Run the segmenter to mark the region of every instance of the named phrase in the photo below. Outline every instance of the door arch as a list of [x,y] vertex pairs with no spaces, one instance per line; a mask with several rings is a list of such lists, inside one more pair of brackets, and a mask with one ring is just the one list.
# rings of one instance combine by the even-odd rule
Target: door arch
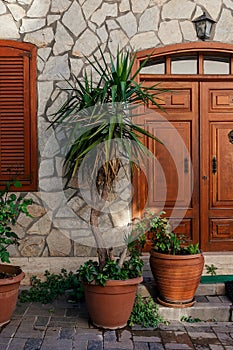
[[[213,42],[197,42],[171,45],[154,49],[146,50],[136,53],[136,61],[134,67],[135,71],[150,54],[149,59],[138,77],[138,82],[148,86],[157,83],[168,91],[160,95],[161,103],[166,112],[158,111],[176,128],[183,139],[190,153],[193,169],[193,176],[189,175],[192,179],[193,187],[192,198],[179,226],[175,230],[175,232],[184,234],[190,242],[195,243],[199,241],[203,251],[233,251],[233,146],[232,142],[233,128],[233,45]],[[134,179],[133,217],[139,217],[145,205],[155,210],[157,205],[156,186],[156,169],[150,169],[149,174],[150,191],[148,197],[148,185],[142,172],[135,172]],[[164,171],[167,183],[167,195],[164,209],[169,217],[174,207],[176,192],[175,177],[169,175],[174,171],[174,167],[169,160],[169,153],[163,150],[161,145],[147,144],[158,158]],[[138,121],[159,136],[155,121],[152,116],[149,121],[142,115]],[[186,159],[183,159],[183,172],[186,177],[190,169]],[[181,219],[179,211],[183,204],[176,206],[177,221]],[[149,105],[153,110],[156,106]],[[184,191],[184,197],[186,193],[187,187]],[[150,142],[145,139],[145,143]]]

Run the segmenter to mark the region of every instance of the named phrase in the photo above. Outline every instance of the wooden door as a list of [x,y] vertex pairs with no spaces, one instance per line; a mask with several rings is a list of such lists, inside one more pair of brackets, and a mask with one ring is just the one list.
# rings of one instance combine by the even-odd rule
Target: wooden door
[[175,232],[186,235],[187,241],[195,243],[199,241],[199,170],[198,155],[199,151],[198,112],[198,82],[161,83],[159,86],[170,90],[161,95],[160,103],[166,112],[159,110],[152,105],[149,106],[152,111],[141,116],[138,121],[141,125],[160,139],[163,143],[163,145],[145,138],[144,142],[152,152],[158,162],[153,161],[153,157],[148,159],[146,167],[148,171],[139,173],[134,176],[134,185],[137,190],[134,196],[133,207],[133,211],[134,217],[138,217],[145,207],[152,209],[158,212],[163,209],[166,213]]
[[[133,216],[138,216],[145,206],[157,211],[163,208],[168,217],[172,217],[171,223],[175,227],[174,232],[186,235],[187,241],[194,243],[199,242],[203,251],[233,251],[233,84],[229,82],[165,82],[160,85],[171,91],[161,94],[162,104],[167,113],[159,111],[153,106],[149,108],[157,110],[158,114],[146,114],[139,119],[140,123],[149,131],[163,141],[163,145],[147,139],[143,140],[156,157],[158,164],[149,159],[146,166],[148,170],[147,174],[138,173],[134,178],[134,185],[137,189],[133,203]],[[182,139],[188,150],[193,165],[191,165],[186,153],[177,148],[177,135],[166,122],[161,122],[160,115],[170,122]],[[191,197],[190,203],[186,201]],[[163,198],[166,191],[166,199]]]
[[202,82],[200,88],[200,125],[201,141],[200,158],[201,184],[200,188],[201,198],[200,216],[201,234],[201,242],[204,251],[228,251],[233,250],[233,84],[229,82],[222,82],[218,83],[208,82]]

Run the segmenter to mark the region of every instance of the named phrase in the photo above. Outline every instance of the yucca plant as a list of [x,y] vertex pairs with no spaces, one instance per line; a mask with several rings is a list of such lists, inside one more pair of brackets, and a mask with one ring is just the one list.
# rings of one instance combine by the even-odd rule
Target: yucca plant
[[[98,78],[97,82],[93,81],[92,74],[85,73],[82,79],[73,76],[73,80],[68,89],[70,95],[62,107],[55,113],[52,125],[57,126],[68,127],[71,131],[64,163],[66,187],[82,166],[86,178],[94,178],[94,187],[98,189],[92,191],[93,208],[91,209],[90,222],[97,246],[99,262],[99,270],[103,271],[105,265],[111,259],[112,249],[106,249],[99,227],[99,218],[103,207],[111,192],[120,169],[124,166],[122,158],[126,159],[131,165],[135,164],[135,159],[144,157],[149,152],[142,142],[142,137],[146,136],[158,141],[154,136],[133,122],[133,116],[137,114],[137,108],[138,104],[146,105],[150,102],[160,108],[158,95],[163,91],[156,85],[146,87],[136,82],[136,78],[146,61],[132,75],[132,70],[136,57],[129,52],[118,51],[115,59],[110,53],[110,64],[108,64],[101,49],[99,48],[101,60],[94,56],[92,61],[87,59]],[[118,263],[121,267],[124,260],[120,258]],[[126,255],[124,250],[122,257]]]

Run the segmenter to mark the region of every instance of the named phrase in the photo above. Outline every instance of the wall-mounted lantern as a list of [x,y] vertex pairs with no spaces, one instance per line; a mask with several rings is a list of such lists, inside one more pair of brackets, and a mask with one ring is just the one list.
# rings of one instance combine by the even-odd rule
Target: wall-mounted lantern
[[213,24],[217,22],[214,20],[208,15],[204,12],[203,13],[203,14],[192,21],[195,25],[197,36],[202,40],[204,40],[210,38],[212,29],[213,28]]

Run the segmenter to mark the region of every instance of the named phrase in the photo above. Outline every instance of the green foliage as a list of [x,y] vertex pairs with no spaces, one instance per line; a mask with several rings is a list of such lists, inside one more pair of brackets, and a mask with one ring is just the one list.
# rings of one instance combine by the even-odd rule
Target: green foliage
[[202,322],[202,320],[198,318],[192,318],[192,316],[182,316],[181,318],[181,322],[193,323]]
[[18,241],[18,237],[16,233],[12,230],[12,226],[14,226],[19,215],[21,213],[25,214],[26,216],[30,216],[28,212],[28,205],[32,204],[32,199],[24,199],[21,195],[17,195],[13,193],[9,193],[11,186],[17,187],[21,187],[20,181],[14,181],[12,182],[7,182],[7,183],[4,189],[0,191],[0,261],[10,263],[9,256],[8,247],[11,245],[15,245]]
[[44,274],[45,280],[43,281],[35,276],[33,276],[31,280],[32,286],[29,290],[23,290],[19,296],[20,303],[29,302],[41,302],[44,304],[49,303],[55,300],[58,296],[62,295],[67,291],[69,291],[69,298],[75,301],[83,297],[83,290],[82,286],[79,281],[77,275],[72,272],[68,272],[64,269],[62,269],[60,274],[52,274],[46,270]]
[[[143,160],[151,153],[143,143],[144,136],[160,142],[156,137],[134,122],[134,118],[138,116],[138,109],[136,104],[148,105],[149,102],[160,108],[158,95],[165,90],[159,88],[158,84],[147,86],[137,83],[137,76],[149,58],[132,74],[132,69],[135,63],[136,55],[118,50],[115,58],[110,52],[110,65],[106,60],[104,53],[99,46],[98,57],[94,55],[92,59],[86,58],[95,74],[95,82],[93,82],[92,74],[85,73],[83,79],[73,76],[73,82],[66,82],[70,85],[67,91],[69,95],[63,106],[54,114],[51,126],[65,128],[69,137],[66,150],[64,165],[64,172],[66,180],[65,187],[69,186],[70,182],[80,168],[85,179],[91,179],[90,184],[91,197],[94,202],[98,202],[99,206],[98,213],[92,208],[89,221],[97,223],[92,228],[98,249],[99,264],[102,270],[97,273],[96,281],[101,284],[105,282],[107,271],[103,272],[103,268],[106,264],[106,269],[111,269],[108,262],[110,256],[106,248],[99,248],[105,246],[101,235],[98,229],[101,206],[101,201],[106,201],[113,190],[120,169],[124,168],[126,175],[129,163],[132,168],[137,165],[139,159]],[[116,276],[128,274],[123,269],[119,270],[117,263],[112,275]],[[96,276],[95,272],[88,266],[87,279],[91,276]],[[96,196],[96,188],[98,193]]]
[[139,256],[134,256],[126,260],[125,260],[122,267],[120,267],[117,260],[108,260],[105,265],[101,272],[97,261],[90,260],[86,262],[79,268],[78,272],[79,280],[85,283],[90,283],[94,281],[96,284],[104,286],[108,280],[124,280],[138,277],[142,275],[143,263]]
[[193,244],[185,245],[184,235],[178,235],[172,232],[171,231],[170,226],[166,217],[164,217],[165,213],[166,212],[162,212],[158,215],[149,210],[146,210],[141,220],[139,228],[144,233],[148,232],[150,236],[153,243],[153,249],[161,253],[175,255],[192,254],[196,254],[200,252],[199,248],[199,244]]
[[120,147],[126,157],[133,162],[132,156],[137,157],[148,154],[148,150],[143,144],[140,137],[144,135],[158,141],[157,138],[136,124],[132,120],[132,105],[130,108],[131,116],[129,117],[129,110],[127,109],[130,103],[139,103],[148,104],[149,101],[159,107],[159,100],[158,96],[163,90],[158,88],[157,84],[149,87],[142,86],[136,82],[136,77],[146,62],[132,75],[132,68],[135,62],[136,56],[128,52],[122,52],[118,50],[116,58],[110,53],[110,64],[107,63],[101,48],[99,48],[99,54],[102,59],[101,64],[99,58],[94,55],[92,61],[87,58],[96,76],[97,83],[93,83],[92,74],[88,75],[86,71],[82,81],[78,78],[73,76],[73,82],[69,83],[70,87],[68,90],[70,95],[64,105],[55,113],[52,125],[58,126],[62,123],[68,128],[72,125],[72,130],[64,165],[68,185],[70,179],[75,175],[83,160],[87,156],[99,145],[104,143],[105,147],[101,146],[96,157],[90,157],[89,169],[95,174],[95,167],[98,174],[98,163],[95,159],[100,158],[104,159],[102,163],[107,165],[101,168],[97,181],[97,185],[107,181],[110,185],[117,174],[119,167],[118,163],[111,160],[116,158],[115,149],[112,149],[110,142],[116,140],[121,143]]
[[159,313],[158,306],[151,297],[143,298],[141,295],[137,294],[136,297],[133,309],[128,322],[129,326],[134,326],[135,324],[140,325],[144,327],[157,327],[159,323],[160,323],[164,322],[162,317]]
[[218,269],[214,264],[208,265],[206,264],[205,266],[207,270],[207,274],[211,274],[209,275],[214,276],[216,275],[216,270]]

